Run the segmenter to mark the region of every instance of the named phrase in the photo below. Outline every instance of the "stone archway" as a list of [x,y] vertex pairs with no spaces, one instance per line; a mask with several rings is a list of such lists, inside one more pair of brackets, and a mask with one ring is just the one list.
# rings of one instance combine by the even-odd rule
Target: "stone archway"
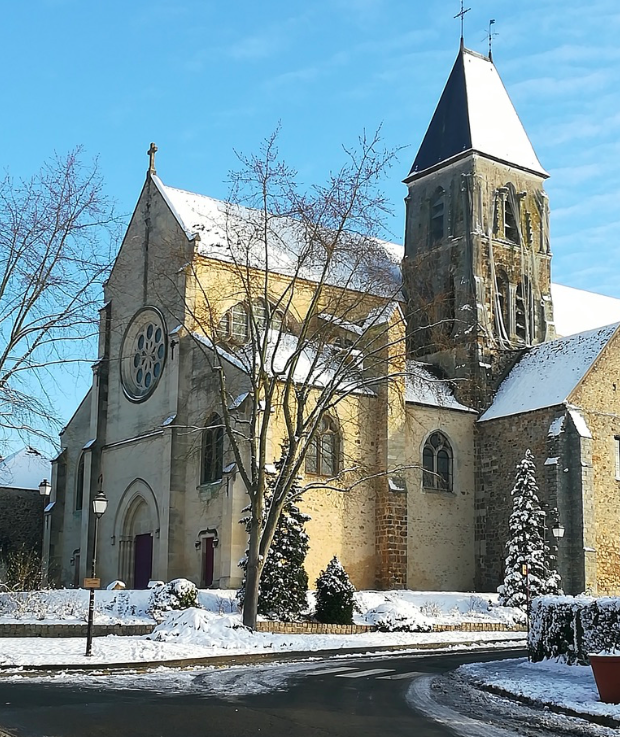
[[152,490],[143,480],[135,480],[126,491],[117,514],[116,525],[119,544],[119,576],[126,584],[128,588],[145,589],[152,576],[154,544],[159,532],[159,517],[156,503]]

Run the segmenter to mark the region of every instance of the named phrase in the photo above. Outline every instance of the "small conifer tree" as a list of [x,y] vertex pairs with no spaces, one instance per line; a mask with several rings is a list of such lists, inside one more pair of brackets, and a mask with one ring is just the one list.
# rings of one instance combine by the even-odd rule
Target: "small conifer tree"
[[330,624],[353,624],[354,598],[355,588],[350,581],[346,572],[338,558],[334,556],[325,570],[321,572],[316,582],[316,617],[318,621]]
[[[527,606],[527,590],[529,586],[529,600],[541,595],[561,593],[559,575],[554,568],[555,559],[543,537],[544,523],[544,513],[541,509],[538,497],[539,490],[536,483],[534,458],[532,453],[528,448],[522,461],[518,463],[514,486],[512,490],[513,510],[509,520],[509,537],[506,547],[505,575],[503,585],[498,587],[500,605],[520,608],[525,611]],[[524,576],[524,565],[528,571]]]
[[[299,509],[295,502],[300,492],[300,485],[296,481],[291,488],[289,497],[283,508],[261,576],[259,587],[258,614],[282,621],[291,621],[298,619],[307,606],[308,577],[303,565],[309,548],[308,535],[305,530],[305,523],[311,519]],[[275,481],[276,474],[272,472],[267,480],[266,507],[265,515],[268,511],[268,505],[272,497],[270,490]],[[237,598],[243,604],[245,589],[245,576]],[[245,517],[241,521],[249,532],[249,517]],[[248,558],[244,557],[240,563],[245,572]],[[280,464],[279,460],[275,465],[276,473]],[[244,511],[249,512],[249,506]]]

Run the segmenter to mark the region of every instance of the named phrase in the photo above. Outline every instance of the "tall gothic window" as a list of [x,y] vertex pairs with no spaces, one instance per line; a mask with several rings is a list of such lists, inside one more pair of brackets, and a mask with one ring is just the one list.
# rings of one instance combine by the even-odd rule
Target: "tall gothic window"
[[508,277],[503,270],[498,270],[496,276],[497,306],[502,320],[503,328],[503,338],[510,339],[510,294]]
[[517,227],[516,214],[513,209],[510,198],[508,197],[505,202],[505,215],[504,219],[505,237],[508,240],[514,243],[518,243],[519,241],[518,231]]
[[445,193],[442,188],[438,188],[435,192],[431,200],[431,206],[430,211],[431,221],[430,226],[431,242],[436,243],[444,238],[445,228]]
[[202,443],[201,472],[201,484],[208,484],[218,481],[222,478],[223,460],[223,430],[222,421],[219,415],[213,414],[203,432]]
[[527,329],[527,282],[518,283],[516,290],[515,309],[515,318],[516,322],[515,331],[517,338],[526,343],[528,330]]
[[82,453],[79,460],[76,481],[75,500],[74,511],[79,511],[83,509],[84,489],[85,466],[84,459],[84,454]]
[[324,416],[321,421],[320,427],[309,445],[305,461],[305,467],[306,473],[327,476],[334,476],[338,471],[339,438],[335,422],[329,416]]
[[423,451],[423,484],[424,488],[445,491],[452,491],[453,485],[453,456],[450,444],[446,437],[441,432],[435,432],[430,435],[425,444]]

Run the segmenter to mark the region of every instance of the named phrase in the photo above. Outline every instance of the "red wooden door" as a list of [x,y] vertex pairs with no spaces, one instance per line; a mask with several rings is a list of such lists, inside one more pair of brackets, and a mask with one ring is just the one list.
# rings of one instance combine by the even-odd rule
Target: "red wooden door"
[[152,572],[152,561],[153,539],[150,533],[136,535],[134,549],[134,589],[146,589],[151,578]]
[[212,585],[214,572],[214,551],[213,538],[202,538],[202,568],[201,583],[202,587],[206,588]]

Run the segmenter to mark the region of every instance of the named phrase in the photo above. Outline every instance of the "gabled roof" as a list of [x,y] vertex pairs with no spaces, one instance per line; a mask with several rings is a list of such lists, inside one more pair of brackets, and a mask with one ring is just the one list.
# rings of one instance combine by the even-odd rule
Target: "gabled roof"
[[37,449],[26,447],[12,454],[0,461],[0,487],[4,488],[27,489],[38,490],[39,485],[44,478],[51,482],[51,463]]
[[535,173],[545,178],[549,176],[540,164],[521,122],[492,61],[487,58],[465,48],[461,48],[423,141],[412,167],[410,177],[469,152],[476,152],[494,159]]
[[[316,243],[315,228],[290,216],[267,215],[262,211],[167,186],[154,174],[152,179],[177,221],[189,239],[198,241],[197,252],[201,255],[218,260],[291,276],[296,275],[311,282],[323,279],[325,283],[396,299],[400,298],[401,277],[400,266],[404,247],[354,232],[342,233],[327,276],[322,276],[325,251]],[[328,241],[331,231],[324,229]],[[267,232],[267,243],[265,248],[264,236]]]
[[480,418],[479,422],[522,413],[563,404],[587,373],[618,328],[619,322],[612,325],[534,346],[525,353],[516,364],[502,383],[491,406]]

